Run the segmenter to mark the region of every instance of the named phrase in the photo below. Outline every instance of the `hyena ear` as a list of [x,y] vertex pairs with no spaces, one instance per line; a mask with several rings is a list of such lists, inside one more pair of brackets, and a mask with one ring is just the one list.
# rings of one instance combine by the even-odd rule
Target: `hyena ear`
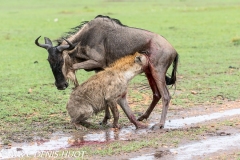
[[140,63],[138,64],[146,65],[147,63],[147,59],[145,55],[139,55],[135,57],[135,63]]
[[141,62],[141,56],[136,56],[135,58],[135,62]]

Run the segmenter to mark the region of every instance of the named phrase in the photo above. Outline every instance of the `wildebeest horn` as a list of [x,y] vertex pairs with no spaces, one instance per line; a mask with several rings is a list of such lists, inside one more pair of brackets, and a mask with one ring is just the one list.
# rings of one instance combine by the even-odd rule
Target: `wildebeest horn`
[[69,45],[62,45],[57,47],[57,49],[61,52],[64,50],[69,49],[67,50],[71,50],[75,48],[75,45],[74,45],[69,41],[67,39],[63,38],[68,44]]
[[49,44],[49,45],[53,46],[52,42],[49,38],[45,37],[44,36],[45,41],[45,44]]
[[[41,36],[40,36],[35,40],[35,44],[40,47],[47,49],[47,50],[52,47],[52,43],[48,44],[50,43],[46,43],[46,36],[45,39],[45,43],[47,44],[39,44],[38,41]],[[49,38],[48,40],[51,42]]]
[[69,49],[73,49],[75,47],[71,42],[64,38],[63,38],[69,45]]

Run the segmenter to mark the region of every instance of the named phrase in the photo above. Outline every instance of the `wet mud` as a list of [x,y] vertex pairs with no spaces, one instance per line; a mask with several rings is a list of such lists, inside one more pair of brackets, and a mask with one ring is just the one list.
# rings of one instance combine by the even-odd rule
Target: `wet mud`
[[218,152],[222,150],[231,150],[240,147],[240,134],[237,134],[233,135],[216,137],[211,137],[211,138],[190,144],[187,144],[179,147],[175,149],[171,149],[170,152],[175,153],[174,159],[179,160],[185,159],[186,160],[190,159],[188,160],[194,159],[198,157],[199,158],[203,156],[211,153]]
[[165,151],[159,156],[158,152],[145,154],[137,157],[129,158],[129,160],[147,160],[164,159],[185,160],[200,159],[204,159],[204,155],[205,156],[212,153],[218,152],[218,153],[224,150],[233,150],[240,147],[240,134],[234,134],[236,135],[227,136],[215,137],[204,140],[203,140],[189,144],[183,145],[176,148]]
[[[63,149],[74,147],[81,147],[86,145],[106,143],[117,140],[123,141],[131,139],[131,136],[141,135],[146,134],[153,131],[150,129],[152,125],[158,122],[159,120],[153,116],[149,121],[149,129],[137,129],[133,126],[124,127],[118,130],[112,129],[108,129],[101,131],[96,131],[92,133],[79,134],[78,132],[72,134],[54,133],[48,141],[46,141],[39,139],[32,143],[14,143],[10,146],[3,146],[0,151],[0,159],[4,159],[11,158],[14,154],[15,156],[19,154],[28,153],[29,155],[33,155],[38,153],[42,151],[47,151]],[[131,158],[131,160],[156,159],[156,155],[161,157],[167,154],[175,154],[173,159],[191,159],[195,156],[197,156],[214,152],[228,148],[240,147],[240,133],[235,135],[226,135],[220,138],[216,137],[209,139],[186,145],[175,148],[168,151],[156,154],[157,153],[151,153]],[[165,129],[173,129],[188,127],[195,124],[203,122],[217,119],[230,116],[235,116],[240,114],[240,109],[233,109],[215,113],[198,116],[188,117],[177,119],[171,119],[166,122]],[[198,149],[201,148],[201,151]]]

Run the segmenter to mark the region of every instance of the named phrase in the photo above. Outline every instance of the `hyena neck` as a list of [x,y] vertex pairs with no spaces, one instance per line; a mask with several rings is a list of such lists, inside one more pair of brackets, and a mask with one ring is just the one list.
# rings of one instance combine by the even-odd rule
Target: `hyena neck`
[[133,66],[129,66],[129,68],[123,72],[123,74],[124,78],[128,81],[132,80],[134,77],[142,72],[142,69],[140,65],[138,64],[133,64]]
[[142,68],[139,64],[135,63],[135,57],[140,54],[138,53],[134,53],[136,54],[126,56],[122,58],[121,58],[110,65],[109,69],[115,72],[116,74],[121,75],[123,76],[126,81],[129,81],[134,78],[137,74],[141,73]]

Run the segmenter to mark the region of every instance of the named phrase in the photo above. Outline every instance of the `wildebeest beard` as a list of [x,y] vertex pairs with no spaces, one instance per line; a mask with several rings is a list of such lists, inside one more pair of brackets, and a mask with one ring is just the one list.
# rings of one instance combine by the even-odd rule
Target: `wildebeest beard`
[[63,58],[61,53],[55,52],[54,54],[54,51],[48,51],[53,54],[49,54],[48,59],[49,63],[53,73],[55,80],[55,84],[56,86],[59,90],[63,90],[67,88],[68,87],[68,83],[66,81],[62,71],[63,63],[64,63]]

